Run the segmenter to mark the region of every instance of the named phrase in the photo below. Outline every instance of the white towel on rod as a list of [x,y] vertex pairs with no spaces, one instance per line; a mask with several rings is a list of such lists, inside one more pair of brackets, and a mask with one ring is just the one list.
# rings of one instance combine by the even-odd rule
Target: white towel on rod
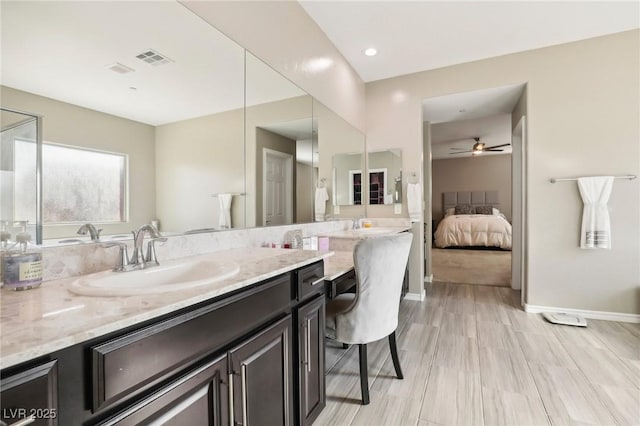
[[419,183],[409,183],[407,186],[407,203],[410,220],[412,222],[420,222],[422,219],[422,189]]
[[314,212],[315,210],[315,221],[324,221],[325,219],[326,206],[326,202],[329,198],[328,193],[325,187],[316,188],[315,195]]
[[611,234],[610,219],[607,204],[612,188],[614,176],[597,176],[595,177],[581,177],[577,179],[579,190],[584,204],[581,229],[580,248],[585,249],[611,249]]
[[219,201],[219,229],[231,229],[231,212],[232,194],[223,193],[225,194],[218,194],[217,197]]

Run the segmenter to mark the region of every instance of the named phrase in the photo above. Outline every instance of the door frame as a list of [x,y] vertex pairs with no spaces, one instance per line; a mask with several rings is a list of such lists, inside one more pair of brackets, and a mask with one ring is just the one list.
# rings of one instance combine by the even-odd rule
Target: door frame
[[279,151],[274,150],[267,148],[263,148],[262,175],[262,220],[263,226],[267,226],[266,221],[266,207],[267,203],[266,190],[267,173],[266,160],[269,155],[282,158],[286,160],[286,174],[285,191],[286,195],[285,218],[286,224],[293,224],[293,155]]

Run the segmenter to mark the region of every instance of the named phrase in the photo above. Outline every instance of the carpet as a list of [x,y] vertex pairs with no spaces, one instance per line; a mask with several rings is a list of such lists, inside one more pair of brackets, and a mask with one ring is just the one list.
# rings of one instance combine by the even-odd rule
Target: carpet
[[476,285],[511,286],[511,251],[480,250],[458,249],[444,249],[432,248],[432,255],[433,280],[439,282],[456,283]]

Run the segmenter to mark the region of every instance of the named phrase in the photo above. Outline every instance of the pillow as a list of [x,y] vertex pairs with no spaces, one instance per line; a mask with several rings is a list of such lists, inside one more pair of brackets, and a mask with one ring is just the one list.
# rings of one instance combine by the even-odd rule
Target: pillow
[[445,217],[456,214],[455,213],[455,208],[453,207],[449,208],[448,207],[445,211]]
[[493,210],[492,206],[488,205],[483,205],[479,206],[475,206],[475,212],[476,214],[485,215],[491,215],[493,214]]
[[492,210],[492,214],[494,215],[498,215],[501,214],[499,210],[497,208],[493,208]]
[[455,206],[454,213],[457,215],[469,215],[474,214],[474,208],[469,204],[460,204]]

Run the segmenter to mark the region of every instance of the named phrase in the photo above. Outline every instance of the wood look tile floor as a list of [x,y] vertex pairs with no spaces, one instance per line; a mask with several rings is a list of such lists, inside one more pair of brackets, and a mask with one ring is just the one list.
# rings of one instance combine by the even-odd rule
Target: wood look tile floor
[[340,425],[423,426],[446,425],[640,425],[640,324],[632,324],[590,320],[586,329],[548,324],[538,315],[525,313],[520,308],[520,293],[503,287],[435,283],[429,288],[426,302],[402,301],[397,338],[404,380],[396,379],[386,338],[368,345],[370,405],[361,406],[357,345],[345,350],[334,342],[327,342],[327,405],[315,425]]

